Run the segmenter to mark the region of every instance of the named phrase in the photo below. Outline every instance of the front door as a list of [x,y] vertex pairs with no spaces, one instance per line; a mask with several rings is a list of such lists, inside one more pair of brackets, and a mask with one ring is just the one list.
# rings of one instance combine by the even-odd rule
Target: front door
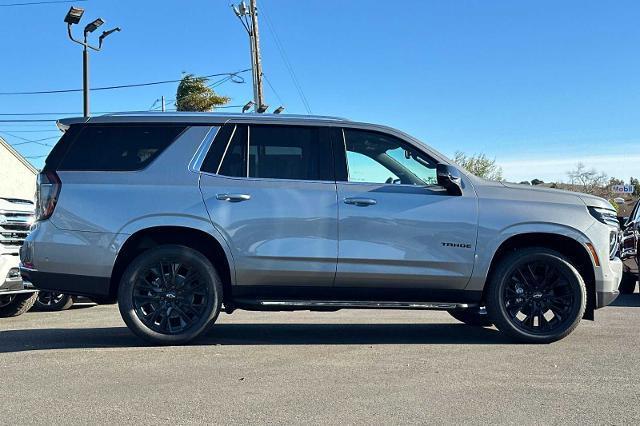
[[359,289],[398,290],[406,295],[421,294],[426,298],[434,290],[464,290],[473,270],[477,232],[477,200],[474,190],[467,184],[461,196],[450,195],[436,183],[436,161],[401,139],[384,133],[355,129],[344,129],[338,137],[338,146],[344,148],[346,161],[346,181],[338,182],[339,240],[339,257],[336,278],[336,287],[347,287]]
[[[332,287],[335,274],[337,251],[337,203],[330,142],[327,129],[318,127],[268,125],[238,125],[222,128],[219,135],[230,135],[222,142],[217,136],[211,151],[219,150],[223,158],[214,164],[205,161],[201,178],[201,190],[212,221],[224,235],[230,245],[236,268],[237,289],[253,294],[249,287],[260,286],[263,294],[269,293],[266,287],[278,288],[307,286]],[[233,294],[240,294],[235,288]]]

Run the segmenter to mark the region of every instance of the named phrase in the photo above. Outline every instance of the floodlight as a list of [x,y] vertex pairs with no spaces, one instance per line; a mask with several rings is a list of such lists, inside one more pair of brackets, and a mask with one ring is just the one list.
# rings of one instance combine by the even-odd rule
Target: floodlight
[[66,16],[64,20],[64,22],[65,22],[70,25],[79,23],[83,15],[84,11],[85,10],[81,8],[71,7]]
[[257,112],[260,113],[264,113],[268,110],[269,106],[264,104],[262,105],[261,105],[257,108]]
[[246,112],[254,106],[252,105],[255,105],[254,101],[249,101],[248,103],[244,105],[242,109],[242,113],[244,113]]
[[104,38],[115,32],[117,32],[121,31],[120,27],[116,27],[116,28],[106,31],[105,31],[100,35],[99,40],[99,46],[101,46],[103,42]]
[[274,110],[273,114],[278,114],[282,113],[285,109],[283,106],[279,106],[276,110]]
[[91,33],[104,24],[104,20],[100,18],[98,18],[89,24],[85,27],[84,32],[85,34],[90,33]]

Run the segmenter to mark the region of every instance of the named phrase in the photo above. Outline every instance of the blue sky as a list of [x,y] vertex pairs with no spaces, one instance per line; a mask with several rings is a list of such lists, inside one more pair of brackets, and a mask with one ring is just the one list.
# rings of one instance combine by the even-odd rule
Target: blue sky
[[[494,156],[510,180],[533,179],[562,180],[578,160],[621,178],[640,175],[640,5],[638,1],[418,1],[258,0],[264,15],[261,20],[264,71],[280,97],[266,86],[267,102],[274,106],[284,103],[289,113],[306,113],[281,57],[266,18],[271,22],[282,43],[314,113],[334,115],[396,126],[451,156],[457,150]],[[123,31],[108,38],[103,52],[91,55],[92,87],[180,78],[182,71],[203,74],[240,70],[249,66],[248,38],[229,8],[229,0],[160,0],[154,1],[94,0],[76,3],[87,10],[82,24],[99,15],[107,21],[104,28],[121,25]],[[74,88],[81,86],[81,48],[67,40],[63,19],[70,4],[0,7],[0,92]],[[92,111],[146,110],[162,95],[174,99],[176,84],[92,93]],[[30,112],[81,112],[81,93],[57,95],[25,96],[0,96],[0,114]],[[52,123],[0,123],[0,134],[13,144],[23,141],[5,132],[32,140],[56,136]],[[251,83],[242,84],[226,83],[218,87],[219,93],[232,97],[232,104],[243,104],[251,98]],[[25,156],[45,155],[50,148],[34,144],[16,146]],[[0,0],[1,5],[28,0]],[[38,167],[43,159],[33,159]]]

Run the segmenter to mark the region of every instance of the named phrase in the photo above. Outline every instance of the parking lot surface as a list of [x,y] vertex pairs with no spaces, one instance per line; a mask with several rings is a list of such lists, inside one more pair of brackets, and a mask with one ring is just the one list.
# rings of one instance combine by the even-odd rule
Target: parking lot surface
[[494,329],[475,328],[458,323],[443,312],[350,310],[333,313],[255,313],[238,311],[221,317],[207,336],[186,347],[149,347],[133,336],[123,324],[116,306],[79,306],[62,313],[29,313],[17,318],[0,320],[0,362],[2,397],[1,424],[46,423],[266,423],[347,423],[351,424],[441,422],[550,424],[554,423],[584,423],[631,424],[640,422],[640,294],[618,298],[616,305],[597,312],[597,322],[584,321],[572,335],[556,344],[538,346],[512,344]]

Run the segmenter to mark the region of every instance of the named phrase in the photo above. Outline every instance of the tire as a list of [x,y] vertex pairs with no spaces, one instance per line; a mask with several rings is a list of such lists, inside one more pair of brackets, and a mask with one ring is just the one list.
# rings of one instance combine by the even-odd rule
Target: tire
[[14,317],[21,315],[31,309],[37,297],[37,292],[34,293],[20,294],[9,296],[0,296],[0,318]]
[[222,282],[215,268],[205,256],[196,250],[181,245],[163,245],[143,252],[126,268],[120,283],[118,297],[119,309],[123,319],[133,333],[149,342],[162,345],[181,344],[191,341],[207,331],[215,321],[220,311],[222,300]]
[[638,275],[630,272],[623,273],[623,277],[619,286],[619,290],[621,294],[631,294],[635,292],[636,285],[638,280]]
[[468,308],[470,309],[458,310],[453,310],[447,311],[452,317],[461,322],[471,326],[482,327],[489,327],[493,325],[493,323],[489,317],[486,309],[480,308]]
[[34,308],[35,310],[47,312],[68,310],[75,302],[73,296],[54,292],[44,291],[40,291],[34,304]]
[[566,337],[577,327],[585,311],[587,298],[584,281],[574,266],[561,254],[545,248],[528,248],[511,253],[501,260],[489,281],[486,295],[487,309],[490,317],[498,329],[516,341],[527,343],[550,343]]

